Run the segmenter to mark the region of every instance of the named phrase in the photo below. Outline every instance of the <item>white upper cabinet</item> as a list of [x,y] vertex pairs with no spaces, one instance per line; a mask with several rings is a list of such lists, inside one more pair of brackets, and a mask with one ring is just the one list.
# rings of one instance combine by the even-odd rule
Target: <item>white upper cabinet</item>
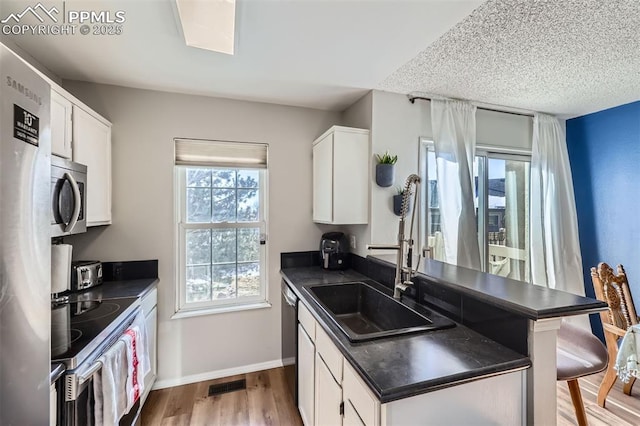
[[111,214],[111,126],[78,106],[73,105],[73,161],[87,165],[87,226],[93,226],[111,224],[112,219]]
[[86,221],[88,227],[93,226],[112,224],[111,203],[112,199],[111,190],[111,123],[94,111],[39,70],[29,65],[32,69],[51,86],[51,122],[52,154],[87,166],[87,186],[85,190],[87,195]]
[[52,154],[68,159],[72,159],[72,103],[67,99],[54,90],[51,90],[51,128]]
[[331,223],[333,219],[332,205],[333,201],[332,187],[333,183],[333,174],[332,170],[333,166],[333,134],[326,136],[313,146],[313,220],[316,222],[327,223]]
[[364,224],[368,223],[370,153],[369,155],[369,131],[364,129],[358,129],[339,126],[333,126],[313,143],[313,220],[318,223],[333,224]]

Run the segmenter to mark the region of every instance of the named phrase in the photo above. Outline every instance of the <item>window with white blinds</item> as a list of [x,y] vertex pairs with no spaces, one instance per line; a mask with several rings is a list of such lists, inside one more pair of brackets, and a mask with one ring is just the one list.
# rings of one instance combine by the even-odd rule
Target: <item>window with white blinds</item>
[[268,144],[176,138],[175,143],[177,267],[178,275],[177,316],[190,315],[269,306],[267,299],[266,237],[267,222],[266,213],[266,189],[268,150]]
[[217,141],[213,140],[182,139],[175,139],[175,164],[183,166],[204,167],[240,168],[267,169],[268,145],[260,143]]

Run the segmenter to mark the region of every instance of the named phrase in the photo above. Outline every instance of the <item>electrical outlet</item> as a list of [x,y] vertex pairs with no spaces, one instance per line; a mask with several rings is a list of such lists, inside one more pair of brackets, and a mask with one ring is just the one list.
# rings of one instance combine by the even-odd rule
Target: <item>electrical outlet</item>
[[356,249],[356,236],[354,235],[350,235],[350,248],[352,249]]

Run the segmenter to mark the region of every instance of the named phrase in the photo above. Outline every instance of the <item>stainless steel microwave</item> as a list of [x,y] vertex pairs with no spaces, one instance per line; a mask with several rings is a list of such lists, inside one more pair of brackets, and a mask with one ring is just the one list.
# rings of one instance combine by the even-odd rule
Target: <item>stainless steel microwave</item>
[[51,236],[55,237],[86,232],[86,204],[87,166],[51,155]]

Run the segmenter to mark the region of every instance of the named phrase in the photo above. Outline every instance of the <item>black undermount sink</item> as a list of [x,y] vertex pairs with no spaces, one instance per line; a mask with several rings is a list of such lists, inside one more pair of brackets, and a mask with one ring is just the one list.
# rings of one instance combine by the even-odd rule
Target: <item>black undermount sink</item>
[[411,333],[431,331],[455,326],[454,322],[425,308],[426,315],[421,314],[369,285],[361,282],[329,285],[317,285],[305,287],[307,291],[349,339],[351,343]]

